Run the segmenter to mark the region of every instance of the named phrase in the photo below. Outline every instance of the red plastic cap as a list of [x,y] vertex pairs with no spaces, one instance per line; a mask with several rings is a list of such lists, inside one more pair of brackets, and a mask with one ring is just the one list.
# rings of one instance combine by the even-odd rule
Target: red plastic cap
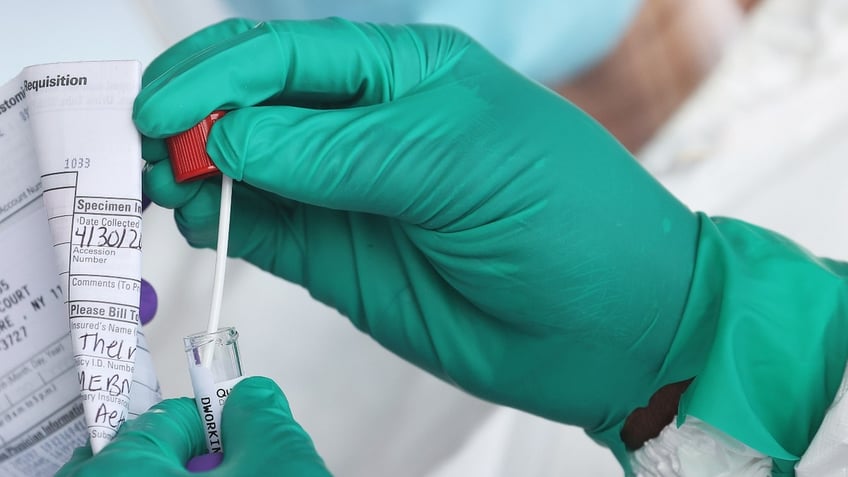
[[167,139],[166,141],[175,180],[180,183],[209,177],[220,173],[206,152],[207,137],[213,124],[227,112],[225,111],[214,111],[202,121],[190,129]]

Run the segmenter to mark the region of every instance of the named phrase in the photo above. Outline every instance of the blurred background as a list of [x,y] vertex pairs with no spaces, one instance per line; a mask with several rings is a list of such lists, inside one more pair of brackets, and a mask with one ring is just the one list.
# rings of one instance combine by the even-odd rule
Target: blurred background
[[[105,59],[137,59],[145,65],[172,43],[206,25],[231,16],[257,18],[312,18],[336,15],[356,20],[448,23],[466,30],[508,63],[575,102],[605,125],[639,160],[692,209],[742,218],[784,233],[819,254],[846,259],[848,193],[844,186],[848,173],[848,0],[616,0],[611,2],[527,0],[348,0],[211,1],[167,0],[52,2],[42,0],[4,4],[0,40],[4,46],[0,80],[11,80],[25,65],[48,62]],[[246,372],[274,377],[288,395],[296,417],[312,435],[332,471],[339,476],[407,475],[412,476],[618,476],[622,474],[608,452],[591,442],[580,430],[479,401],[415,369],[373,343],[332,310],[314,301],[303,290],[234,260],[230,263],[222,324],[238,326]],[[205,328],[214,254],[189,248],[178,234],[170,212],[154,206],[145,213],[143,274],[158,290],[161,308],[146,330],[164,393],[167,397],[192,394],[180,338]]]

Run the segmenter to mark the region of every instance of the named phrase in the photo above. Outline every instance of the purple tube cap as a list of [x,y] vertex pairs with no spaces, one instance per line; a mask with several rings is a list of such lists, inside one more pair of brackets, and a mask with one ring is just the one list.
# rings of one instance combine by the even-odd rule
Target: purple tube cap
[[208,453],[210,454],[205,454],[194,457],[186,464],[186,469],[192,472],[196,473],[209,471],[215,469],[221,462],[223,458],[223,453]]
[[140,304],[140,312],[139,316],[141,324],[144,325],[151,321],[155,315],[158,307],[158,298],[154,289],[150,283],[143,279],[141,281]]

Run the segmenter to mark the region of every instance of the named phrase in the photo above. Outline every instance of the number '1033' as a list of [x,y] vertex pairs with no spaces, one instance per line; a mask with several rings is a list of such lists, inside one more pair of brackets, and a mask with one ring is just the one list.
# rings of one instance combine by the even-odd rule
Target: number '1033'
[[91,167],[91,159],[88,157],[71,157],[71,158],[65,158],[64,169],[85,169]]

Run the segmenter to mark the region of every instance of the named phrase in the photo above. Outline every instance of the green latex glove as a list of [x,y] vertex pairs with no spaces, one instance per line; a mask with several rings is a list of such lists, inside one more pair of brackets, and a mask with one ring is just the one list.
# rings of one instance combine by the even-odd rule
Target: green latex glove
[[[192,246],[214,247],[220,188],[214,179],[178,186],[173,180],[161,139],[189,128],[214,109],[233,110],[212,127],[207,150],[219,169],[236,180],[229,253],[307,288],[316,299],[333,306],[394,353],[481,397],[583,428],[612,449],[626,467],[626,455],[619,433],[627,415],[663,385],[691,378],[710,368],[710,375],[736,377],[741,368],[748,383],[696,379],[685,397],[681,417],[688,411],[771,456],[792,456],[802,449],[810,433],[797,434],[798,425],[814,432],[838,384],[836,340],[814,347],[818,356],[788,374],[775,375],[797,350],[818,342],[820,329],[842,330],[842,315],[833,311],[842,278],[777,235],[734,220],[716,221],[690,211],[656,182],[603,128],[561,97],[512,71],[460,32],[442,27],[369,25],[333,20],[254,24],[237,19],[202,30],[167,51],[148,67],[133,115],[145,138],[145,191],[156,203],[174,208],[178,227]],[[754,405],[739,404],[759,386],[802,376],[806,389],[794,394],[807,409],[786,417],[757,394]],[[751,242],[764,245],[767,256],[807,264],[800,279],[795,268],[747,260]],[[729,350],[760,349],[761,328],[770,321],[783,323],[769,333],[768,356],[713,348],[725,341]],[[817,302],[815,319],[833,326],[798,327],[798,310]],[[752,309],[769,311],[740,337]],[[816,283],[799,296],[796,281],[809,279]],[[722,293],[745,299],[723,304]],[[731,428],[734,421],[757,431]],[[717,416],[736,405],[741,411]],[[733,399],[720,394],[731,387]]]
[[[667,380],[692,377],[691,371],[660,378],[658,373],[677,328],[692,271],[697,230],[697,217],[672,197],[597,123],[554,93],[517,74],[463,34],[448,28],[421,26],[378,26],[333,20],[254,24],[237,20],[213,26],[175,46],[148,66],[134,112],[136,124],[147,137],[162,138],[189,128],[215,108],[233,109],[211,131],[207,150],[220,169],[235,180],[229,254],[306,287],[315,298],[334,307],[391,351],[481,397],[594,430],[619,422]],[[156,202],[176,209],[177,226],[193,246],[214,247],[220,190],[215,180],[176,186],[161,143],[146,142],[145,192]]]
[[[226,476],[263,476],[326,477],[330,475],[305,431],[294,421],[287,400],[277,385],[268,378],[246,378],[234,387],[222,412],[222,437],[224,445],[224,459],[218,467],[202,474],[209,477]],[[105,476],[112,475],[127,477],[163,477],[196,475],[185,469],[186,462],[192,457],[206,452],[202,422],[193,399],[181,398],[162,401],[146,413],[124,424],[115,439],[96,456],[92,457],[90,446],[77,449],[71,459],[55,476],[62,477]]]

